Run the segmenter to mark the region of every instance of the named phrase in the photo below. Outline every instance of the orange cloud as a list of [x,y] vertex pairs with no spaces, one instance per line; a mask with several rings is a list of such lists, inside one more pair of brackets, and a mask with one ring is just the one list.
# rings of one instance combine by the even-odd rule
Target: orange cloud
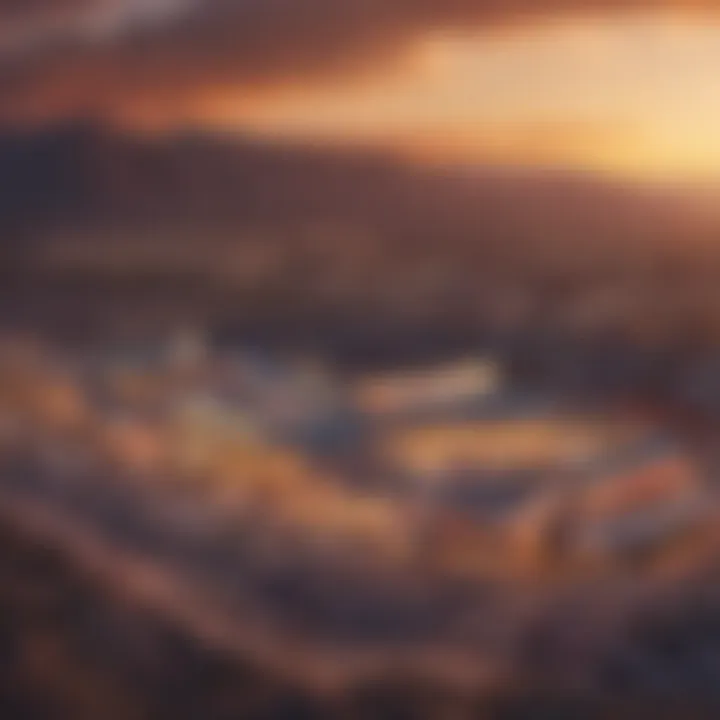
[[[171,117],[185,106],[228,88],[253,88],[297,82],[311,76],[342,73],[388,57],[425,32],[525,21],[530,22],[570,14],[636,10],[720,10],[719,0],[203,0],[122,0],[0,0],[0,46],[16,48],[0,56],[0,119],[21,122],[83,116],[99,118]],[[17,49],[12,41],[22,28],[23,37],[31,37],[33,25],[46,30],[31,48]],[[103,37],[97,35],[97,25],[87,20],[104,17]]]

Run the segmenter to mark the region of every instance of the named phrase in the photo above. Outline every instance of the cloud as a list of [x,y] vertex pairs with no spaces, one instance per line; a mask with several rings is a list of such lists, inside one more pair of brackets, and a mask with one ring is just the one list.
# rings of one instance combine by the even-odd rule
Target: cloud
[[194,4],[194,0],[0,0],[0,49],[3,53],[22,51],[28,47],[35,48],[45,43],[60,39],[100,38],[136,24],[146,24],[159,20],[163,20]]
[[0,5],[0,26],[4,33],[7,29],[22,23],[41,22],[50,17],[56,17],[64,15],[69,12],[74,13],[86,7],[99,4],[99,0],[1,0]]
[[507,22],[532,21],[567,13],[636,9],[720,9],[719,0],[433,0],[0,0],[0,73],[0,120],[20,122],[79,116],[132,119],[174,113],[206,95],[229,87],[249,89],[301,80],[310,75],[340,73],[386,58],[429,29],[453,29]]

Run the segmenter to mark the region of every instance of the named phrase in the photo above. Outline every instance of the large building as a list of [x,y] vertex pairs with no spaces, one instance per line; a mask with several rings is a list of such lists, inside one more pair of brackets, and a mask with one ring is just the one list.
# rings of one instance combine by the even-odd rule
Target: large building
[[613,452],[619,445],[631,442],[640,429],[632,425],[588,420],[571,417],[566,418],[541,417],[495,420],[465,420],[406,425],[390,431],[381,440],[381,453],[388,465],[403,473],[414,476],[435,476],[441,478],[460,469],[482,471],[566,469],[590,464],[599,456]]
[[357,382],[351,394],[355,407],[361,412],[369,415],[386,416],[469,401],[496,393],[501,389],[503,382],[501,369],[492,360],[478,359],[430,368],[368,377]]
[[657,548],[677,534],[697,527],[706,516],[709,506],[709,490],[700,471],[682,451],[671,443],[659,443],[652,444],[646,453],[630,457],[624,465],[614,468],[613,472],[599,475],[581,487],[572,504],[574,530],[573,537],[573,549],[577,555],[587,557],[618,557]]
[[466,571],[524,572],[543,569],[549,562],[565,564],[596,560],[613,562],[658,547],[701,524],[708,506],[707,489],[701,474],[679,446],[640,427],[612,422],[547,419],[543,420],[407,429],[392,437],[386,450],[388,458],[407,476],[408,503],[415,505],[418,527],[433,549],[431,555]]

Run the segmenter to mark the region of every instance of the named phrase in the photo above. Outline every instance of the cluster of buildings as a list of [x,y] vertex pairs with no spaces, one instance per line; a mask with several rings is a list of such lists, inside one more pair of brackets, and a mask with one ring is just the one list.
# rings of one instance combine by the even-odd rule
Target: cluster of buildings
[[165,343],[64,355],[45,347],[0,346],[0,443],[5,450],[19,442],[18,427],[30,428],[38,454],[48,466],[70,474],[84,463],[106,463],[142,480],[201,484],[213,501],[282,519],[307,534],[366,536],[405,558],[473,574],[618,562],[652,555],[678,538],[701,529],[715,512],[712,485],[686,448],[648,423],[608,413],[600,415],[563,407],[556,401],[517,395],[506,382],[499,364],[486,358],[471,358],[431,368],[342,378],[308,361],[283,362],[259,352],[214,350],[190,333]]
[[463,527],[462,545],[467,546],[471,535],[477,530],[482,534],[476,546],[486,549],[468,561],[514,568],[519,570],[623,563],[655,556],[675,540],[704,528],[714,512],[714,498],[694,464],[681,450],[668,445],[643,458],[626,458],[622,465],[611,470],[594,471],[590,466],[572,471],[509,471],[494,473],[476,472],[469,483],[467,476],[432,490],[435,508],[442,508],[444,534],[432,534],[434,544],[448,543],[447,555],[452,556],[456,527]]

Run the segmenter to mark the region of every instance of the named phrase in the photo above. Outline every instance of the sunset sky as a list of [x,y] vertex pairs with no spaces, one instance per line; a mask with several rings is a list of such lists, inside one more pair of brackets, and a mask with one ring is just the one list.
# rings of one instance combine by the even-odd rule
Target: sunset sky
[[687,176],[720,176],[720,24],[645,17],[619,20],[605,19],[540,26],[512,33],[486,34],[476,31],[460,36],[429,36],[417,41],[414,54],[392,72],[355,82],[278,93],[253,104],[228,95],[208,105],[204,117],[209,122],[244,125],[264,132],[345,140],[374,141],[409,150],[421,157],[467,162],[484,161],[519,164],[565,164],[638,177]]
[[0,0],[0,120],[8,124],[90,118],[153,131],[189,125],[302,140],[378,145],[427,161],[566,167],[644,181],[720,180],[720,4],[711,1],[591,0],[137,0]]

